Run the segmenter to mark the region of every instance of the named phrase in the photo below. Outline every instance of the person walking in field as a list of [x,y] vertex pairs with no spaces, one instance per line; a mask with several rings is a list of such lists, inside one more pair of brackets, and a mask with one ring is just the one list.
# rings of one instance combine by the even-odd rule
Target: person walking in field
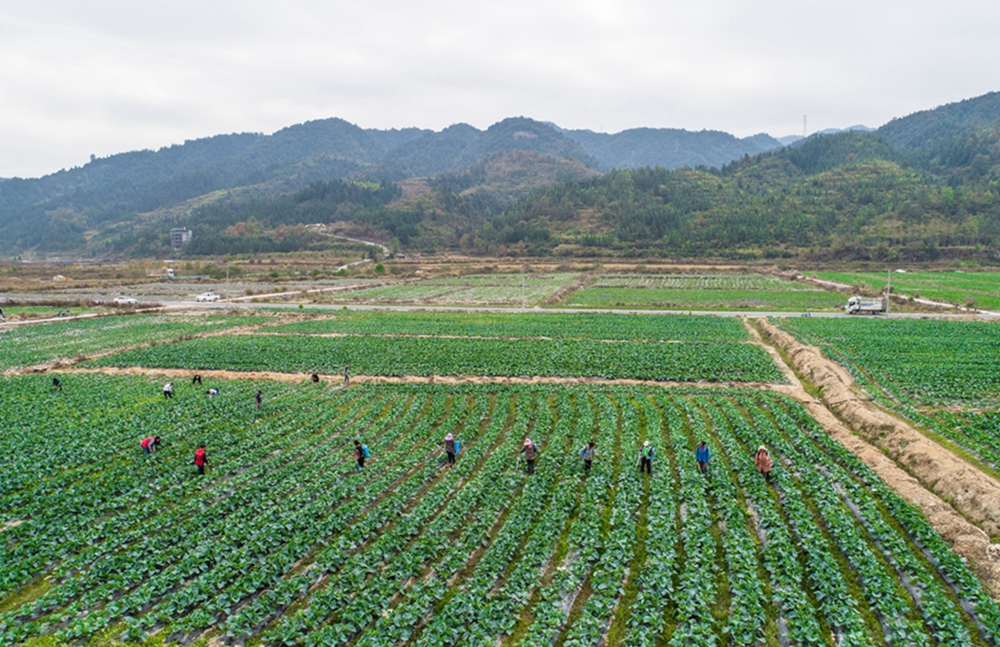
[[772,462],[768,450],[761,444],[755,455],[754,461],[759,473],[763,475],[767,483],[770,483],[770,475],[772,468]]
[[164,385],[163,390],[164,399],[168,399],[172,398],[173,392],[173,385],[172,381]]
[[591,441],[580,450],[580,457],[582,458],[585,472],[589,472],[594,458],[596,457],[596,445],[594,441]]
[[207,464],[207,455],[204,443],[200,443],[194,454],[194,463],[198,470],[198,475],[204,475]]
[[523,453],[527,464],[527,474],[534,474],[534,467],[538,454],[538,447],[529,439],[525,439],[522,449],[519,453]]
[[349,385],[349,374],[350,366],[349,364],[344,366],[344,385],[347,386]]
[[310,378],[313,383],[318,383],[320,382],[320,378],[318,374],[317,373],[313,373]]
[[706,475],[708,471],[708,465],[710,458],[710,451],[705,441],[701,441],[696,450],[696,459],[699,472]]
[[365,446],[361,444],[359,440],[354,440],[354,454],[357,464],[356,471],[364,470],[366,455]]
[[644,472],[647,474],[651,475],[651,467],[654,454],[654,449],[648,440],[643,442],[644,443],[640,451],[640,463],[639,461],[640,472]]
[[447,455],[447,461],[449,465],[454,465],[456,461],[457,443],[452,433],[448,433],[445,437],[444,442],[444,448]]
[[143,439],[140,443],[141,446],[145,455],[148,455],[160,448],[162,441],[159,436],[151,436]]
[[260,411],[262,407],[262,391],[260,390],[259,389],[255,396],[256,407],[258,411]]
[[202,379],[200,375],[201,374],[195,374],[192,379],[192,386],[196,384],[200,386],[202,385]]

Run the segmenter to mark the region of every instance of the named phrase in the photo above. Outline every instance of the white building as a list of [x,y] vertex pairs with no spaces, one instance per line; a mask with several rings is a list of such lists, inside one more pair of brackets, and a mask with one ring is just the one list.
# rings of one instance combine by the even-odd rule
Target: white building
[[171,248],[178,249],[187,243],[192,239],[192,232],[185,228],[172,228],[170,231]]

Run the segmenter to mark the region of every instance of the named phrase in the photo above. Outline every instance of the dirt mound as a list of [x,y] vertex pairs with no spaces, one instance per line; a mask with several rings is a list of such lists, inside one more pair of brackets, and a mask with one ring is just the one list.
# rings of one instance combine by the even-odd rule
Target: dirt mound
[[926,437],[912,426],[878,408],[859,392],[851,376],[843,367],[823,356],[819,348],[804,345],[766,320],[759,319],[760,328],[772,343],[784,350],[797,370],[819,388],[827,405],[854,429],[946,501],[950,502],[963,514],[992,536],[1000,535],[1000,482],[966,462],[956,454]]

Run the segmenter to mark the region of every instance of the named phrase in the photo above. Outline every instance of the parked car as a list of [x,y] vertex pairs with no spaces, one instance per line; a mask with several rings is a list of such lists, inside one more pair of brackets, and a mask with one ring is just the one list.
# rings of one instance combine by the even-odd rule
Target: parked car
[[213,302],[218,301],[220,297],[216,294],[212,292],[207,292],[197,296],[195,299],[196,302]]
[[122,296],[118,296],[113,299],[113,303],[120,305],[134,305],[138,304],[138,299],[132,297]]

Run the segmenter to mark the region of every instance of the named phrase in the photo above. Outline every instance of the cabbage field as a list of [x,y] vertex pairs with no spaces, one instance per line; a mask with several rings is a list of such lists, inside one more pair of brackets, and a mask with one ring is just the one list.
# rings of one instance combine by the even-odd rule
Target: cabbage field
[[[1000,612],[964,564],[922,517],[810,419],[799,404],[770,392],[738,389],[469,385],[366,385],[331,391],[326,385],[224,381],[217,398],[205,398],[204,387],[178,383],[172,401],[160,396],[160,382],[137,376],[67,375],[64,390],[52,392],[45,376],[6,377],[1,384],[0,479],[0,644],[107,642],[221,641],[212,644],[411,646],[466,645],[996,645]],[[775,468],[770,485],[753,469],[752,454],[761,443],[770,447]],[[541,448],[535,475],[527,475],[517,453],[528,436]],[[456,466],[447,467],[440,442],[449,431],[462,442]],[[712,451],[711,470],[702,476],[694,464],[694,447],[704,438]],[[635,469],[644,440],[656,449],[651,478]],[[373,454],[363,471],[354,470],[353,440],[365,441]],[[597,458],[587,474],[577,452],[588,440],[597,440]],[[208,448],[208,473],[199,477],[190,457],[200,442]],[[144,456],[138,441],[151,433],[163,436],[163,450]],[[258,387],[265,392],[260,412],[252,399]]]
[[954,443],[990,468],[1000,471],[1000,420],[994,412],[1000,402],[1000,374],[997,370],[997,358],[1000,354],[1000,329],[995,322],[899,319],[810,319],[784,319],[780,325],[803,341],[821,347],[826,355],[846,367],[857,382],[879,403],[901,414],[937,435],[947,443]]
[[28,366],[59,359],[71,359],[80,354],[92,354],[134,345],[166,341],[197,333],[214,332],[241,326],[263,323],[267,319],[251,315],[241,316],[130,315],[102,317],[36,325],[0,328],[0,369]]
[[593,308],[691,310],[730,310],[783,311],[834,310],[842,307],[845,299],[842,295],[821,289],[812,284],[759,274],[627,274],[602,274],[583,288],[570,293],[562,302],[564,306],[576,308]]
[[739,318],[690,315],[638,316],[627,314],[542,312],[536,311],[524,313],[423,311],[360,311],[344,310],[332,315],[268,327],[269,332],[309,334],[364,334],[569,339],[725,342],[750,341],[750,336]]
[[399,376],[500,376],[629,379],[665,381],[785,382],[785,378],[765,350],[749,342],[748,332],[739,320],[704,316],[661,316],[641,317],[606,314],[395,313],[345,311],[331,317],[268,326],[239,334],[205,337],[111,354],[85,363],[93,367],[147,367],[201,370],[267,371],[335,374],[349,363],[354,375]]
[[924,405],[959,405],[996,407],[1000,402],[1000,372],[995,370],[997,357],[1000,352],[1000,327],[993,323],[980,321],[930,320],[912,319],[794,318],[781,321],[781,325],[808,343],[818,345],[851,368],[853,373],[863,372],[895,397],[909,398]]
[[194,370],[221,369],[243,371],[261,370],[296,373],[335,373],[348,363],[354,375],[423,376],[443,375],[584,377],[588,378],[693,381],[781,382],[785,379],[766,351],[750,343],[685,343],[578,340],[502,339],[355,335],[335,337],[301,335],[245,334],[208,337],[117,353],[87,362],[88,366],[188,368]]

